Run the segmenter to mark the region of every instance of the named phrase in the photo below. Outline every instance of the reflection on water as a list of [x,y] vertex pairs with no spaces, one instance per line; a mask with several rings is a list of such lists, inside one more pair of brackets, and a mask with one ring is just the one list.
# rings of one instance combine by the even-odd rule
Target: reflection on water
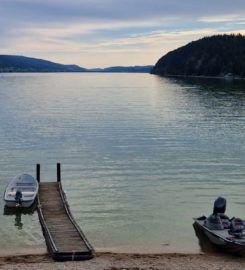
[[27,208],[9,207],[5,205],[4,210],[4,215],[9,216],[14,216],[14,226],[18,228],[18,230],[22,230],[23,228],[22,215],[33,215],[36,210],[37,206],[37,200],[35,200],[35,202],[31,205],[32,206]]
[[[233,213],[237,216],[243,216],[244,208],[245,148],[244,138],[245,128],[245,85],[243,81],[233,81],[202,79],[163,78],[147,74],[8,74],[0,76],[0,148],[2,154],[0,160],[0,186],[2,191],[13,176],[25,172],[35,175],[35,163],[41,163],[43,167],[41,180],[55,179],[53,166],[60,160],[63,168],[63,185],[74,216],[95,248],[101,249],[138,252],[143,251],[183,251],[198,252],[199,248],[191,223],[192,218],[210,212],[210,202],[218,196],[225,196],[228,201],[227,214]],[[9,238],[8,245],[14,247],[16,238],[28,247],[40,246],[42,235],[36,212],[32,216],[21,215],[22,230],[15,230],[12,220],[7,216],[0,220],[0,246],[4,246],[5,240]]]
[[46,247],[42,233],[41,228],[39,224],[38,219],[36,208],[37,205],[36,202],[29,208],[11,208],[4,206],[3,212],[3,216],[1,219],[1,225],[0,229],[1,239],[1,246],[0,250],[1,256],[8,255],[12,255],[13,253],[17,255],[42,253],[46,252]]
[[23,225],[23,223],[21,221],[21,215],[23,214],[19,213],[14,214],[16,215],[15,220],[15,225],[20,231],[22,229]]

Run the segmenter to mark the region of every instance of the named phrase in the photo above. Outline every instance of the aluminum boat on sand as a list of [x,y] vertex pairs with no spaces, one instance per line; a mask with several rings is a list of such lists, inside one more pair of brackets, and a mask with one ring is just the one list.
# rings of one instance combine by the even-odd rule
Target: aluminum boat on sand
[[215,200],[213,213],[209,217],[203,216],[198,218],[194,218],[194,222],[193,226],[200,241],[209,241],[213,245],[218,248],[222,250],[241,255],[245,255],[245,223],[242,219],[234,217],[230,219],[229,217],[225,215],[226,203],[226,199],[220,197]]

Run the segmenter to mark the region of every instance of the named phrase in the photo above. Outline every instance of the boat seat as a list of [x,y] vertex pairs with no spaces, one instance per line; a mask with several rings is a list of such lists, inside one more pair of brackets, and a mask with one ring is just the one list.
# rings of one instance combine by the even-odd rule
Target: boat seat
[[[33,191],[22,191],[22,195],[26,197],[30,197],[34,195],[36,193]],[[8,196],[15,196],[16,195],[16,191],[10,191],[9,193],[8,191]]]
[[34,196],[35,192],[29,191],[31,192],[22,192],[22,195],[25,197],[30,197]]
[[12,191],[10,192],[8,192],[7,195],[10,196],[15,196],[16,192],[14,191],[15,192]]
[[23,182],[21,183],[16,183],[16,186],[34,186],[34,183]]

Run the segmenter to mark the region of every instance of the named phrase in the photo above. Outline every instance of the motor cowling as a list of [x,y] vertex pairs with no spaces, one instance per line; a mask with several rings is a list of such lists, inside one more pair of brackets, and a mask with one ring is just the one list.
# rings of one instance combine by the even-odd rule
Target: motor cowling
[[224,214],[226,210],[226,199],[222,197],[218,197],[215,201],[214,204],[213,212],[214,216],[216,214]]

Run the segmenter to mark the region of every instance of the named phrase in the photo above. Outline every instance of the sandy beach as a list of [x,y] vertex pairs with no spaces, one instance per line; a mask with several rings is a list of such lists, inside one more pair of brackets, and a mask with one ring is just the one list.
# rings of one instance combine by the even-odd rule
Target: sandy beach
[[24,269],[26,270],[31,269],[56,270],[67,269],[71,270],[75,269],[86,270],[147,270],[167,269],[177,270],[184,269],[182,270],[203,269],[216,270],[220,269],[225,270],[237,270],[245,268],[245,258],[232,256],[224,254],[213,255],[207,254],[132,254],[110,253],[96,253],[94,258],[88,261],[68,262],[54,262],[49,255],[30,255],[11,257],[0,257],[0,269]]

